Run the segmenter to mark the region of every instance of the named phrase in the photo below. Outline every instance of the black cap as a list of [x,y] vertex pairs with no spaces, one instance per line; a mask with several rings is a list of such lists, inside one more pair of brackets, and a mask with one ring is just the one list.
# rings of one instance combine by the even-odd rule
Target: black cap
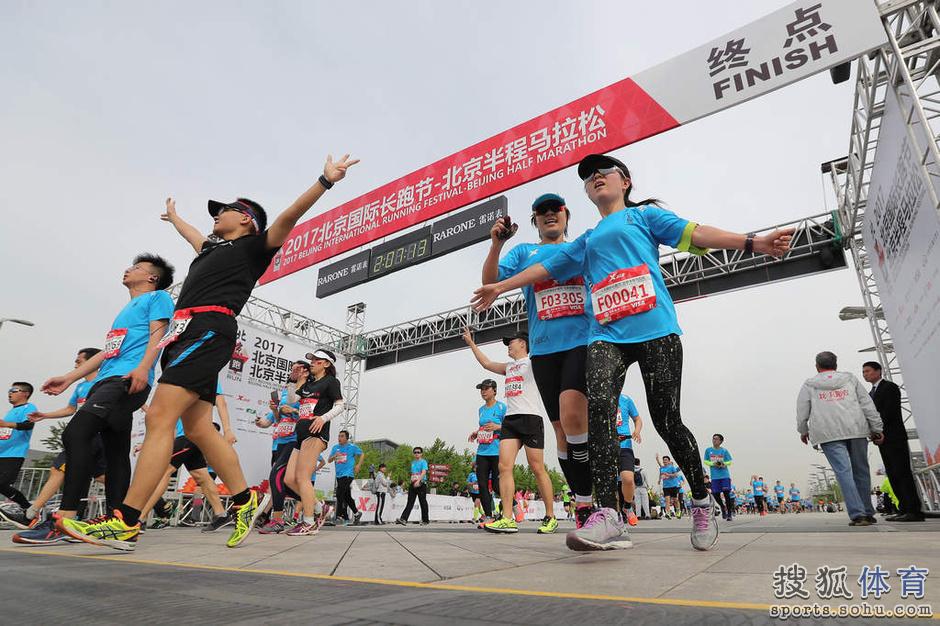
[[497,384],[495,380],[491,379],[484,379],[482,382],[476,385],[476,389],[481,389],[489,387],[497,390]]
[[502,338],[504,345],[508,346],[510,342],[514,339],[522,339],[526,342],[527,346],[529,342],[528,333],[524,331],[518,331]]
[[230,204],[212,200],[208,200],[208,212],[214,218],[223,208],[230,208],[248,215],[252,218],[259,233],[266,231],[267,221],[266,212],[259,204],[245,198],[240,198]]
[[612,156],[600,154],[591,154],[582,159],[578,165],[578,176],[582,181],[590,174],[600,168],[609,167],[618,167],[623,172],[625,176],[629,177],[629,171],[625,164]]

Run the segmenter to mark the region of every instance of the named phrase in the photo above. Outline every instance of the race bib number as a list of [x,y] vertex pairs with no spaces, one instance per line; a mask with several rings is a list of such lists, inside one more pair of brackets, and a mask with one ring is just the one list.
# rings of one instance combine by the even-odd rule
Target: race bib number
[[161,349],[174,342],[182,335],[192,320],[192,316],[184,313],[176,312],[170,324],[167,332],[158,344],[158,348]]
[[13,429],[9,428],[0,428],[0,440],[8,440],[12,437]]
[[623,423],[622,414],[621,410],[618,408],[616,416],[616,427],[618,428],[622,427]]
[[77,408],[81,408],[84,404],[86,400],[86,398],[79,398],[77,401]]
[[317,402],[317,398],[305,398],[300,400],[299,413],[300,419],[314,419],[314,410]]
[[569,316],[575,316],[584,314],[585,293],[583,278],[577,277],[562,284],[552,280],[534,284],[534,295],[538,319],[547,320]]
[[338,464],[346,464],[347,462],[347,457],[348,459],[347,453],[337,453],[335,458],[335,462]]
[[655,289],[648,266],[644,264],[631,268],[616,270],[594,286],[591,294],[595,317],[600,324],[606,324],[633,315],[652,310],[656,305]]
[[121,347],[127,335],[127,329],[113,329],[108,332],[103,350],[105,359],[115,358],[119,355]]
[[523,376],[514,376],[505,378],[505,393],[506,397],[513,397],[520,396],[523,391]]
[[482,428],[478,430],[477,437],[477,444],[489,444],[493,442],[495,438],[495,431],[489,431]]
[[419,473],[414,473],[416,474],[411,474],[411,482],[414,483],[418,483],[420,480],[421,474]]
[[278,422],[277,426],[275,428],[274,434],[275,438],[284,438],[293,435],[295,428],[295,421],[285,419]]

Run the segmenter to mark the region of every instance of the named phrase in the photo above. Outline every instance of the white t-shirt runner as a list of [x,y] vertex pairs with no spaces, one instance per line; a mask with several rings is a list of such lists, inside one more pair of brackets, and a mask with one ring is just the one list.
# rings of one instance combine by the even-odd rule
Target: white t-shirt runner
[[544,418],[547,414],[541,399],[533,373],[530,359],[527,357],[523,359],[510,361],[506,365],[505,394],[507,409],[507,416],[526,414],[539,416]]

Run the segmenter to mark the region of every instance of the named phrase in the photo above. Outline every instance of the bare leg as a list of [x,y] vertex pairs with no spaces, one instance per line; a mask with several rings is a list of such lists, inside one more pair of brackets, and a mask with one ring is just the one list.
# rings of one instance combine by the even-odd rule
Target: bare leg
[[521,444],[520,440],[516,439],[505,439],[500,441],[499,452],[499,469],[500,473],[499,484],[501,503],[501,513],[504,518],[509,519],[514,519],[513,512],[513,501],[515,489],[515,485],[513,473],[513,469]]
[[540,449],[535,449],[526,447],[525,451],[528,464],[536,479],[539,492],[545,506],[546,514],[550,517],[554,517],[554,512],[553,507],[554,501],[554,497],[552,485],[544,464],[544,451]]
[[237,454],[232,446],[226,442],[220,433],[212,425],[212,415],[213,405],[207,402],[199,400],[182,414],[182,418],[186,437],[192,441],[202,452],[208,463],[216,472],[233,495],[244,491],[248,486],[241,468]]
[[[174,385],[158,384],[152,401],[146,415],[146,433],[132,481],[124,501],[127,506],[139,510],[144,507],[158,486],[170,463],[172,452],[176,420],[198,401],[197,395],[193,392]],[[214,431],[210,423],[208,427]]]
[[320,439],[316,437],[310,437],[302,442],[293,476],[297,488],[292,487],[301,497],[304,517],[313,517],[317,500],[315,489],[310,479],[316,466],[318,457],[326,449],[326,444]]
[[621,481],[621,489],[625,503],[633,504],[635,492],[634,472],[630,471],[620,471]]
[[225,515],[225,511],[220,498],[217,485],[210,475],[206,467],[190,472],[195,481],[199,484],[206,499],[210,505],[216,517],[220,517]]
[[157,488],[156,488],[145,506],[141,511],[140,517],[143,521],[153,508],[156,503],[165,492],[168,486],[175,469],[171,464],[167,469]]
[[38,495],[34,500],[31,505],[34,510],[40,511],[52,496],[56,494],[62,486],[64,482],[64,472],[51,467],[49,476]]

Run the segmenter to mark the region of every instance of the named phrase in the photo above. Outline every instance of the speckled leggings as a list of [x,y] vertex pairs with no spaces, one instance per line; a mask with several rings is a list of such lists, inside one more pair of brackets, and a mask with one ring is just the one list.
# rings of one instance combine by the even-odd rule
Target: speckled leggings
[[687,478],[694,498],[699,499],[707,496],[702,465],[697,444],[691,433],[680,419],[680,395],[682,364],[682,348],[680,338],[676,334],[636,344],[618,344],[600,341],[588,345],[587,364],[587,386],[589,406],[589,443],[592,480],[595,497],[602,507],[617,508],[618,498],[617,478],[619,467],[619,448],[615,420],[619,398],[624,384],[627,369],[635,362],[639,364],[645,387],[651,419],[658,433],[667,444],[672,457]]

